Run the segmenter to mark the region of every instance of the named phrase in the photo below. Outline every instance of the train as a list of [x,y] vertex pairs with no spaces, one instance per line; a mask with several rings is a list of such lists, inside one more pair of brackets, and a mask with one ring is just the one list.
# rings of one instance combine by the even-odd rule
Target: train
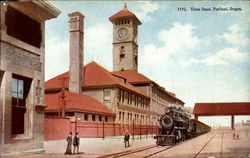
[[196,137],[203,134],[211,131],[211,127],[202,122],[199,121],[195,119],[191,119],[191,116],[184,111],[183,109],[172,106],[166,108],[165,112],[161,117],[159,121],[160,125],[159,132],[154,138],[156,139],[156,144],[160,146],[175,144],[182,141]]

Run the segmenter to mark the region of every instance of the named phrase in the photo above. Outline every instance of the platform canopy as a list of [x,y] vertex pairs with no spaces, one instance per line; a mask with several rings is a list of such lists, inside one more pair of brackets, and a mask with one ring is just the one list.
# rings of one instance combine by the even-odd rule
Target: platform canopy
[[234,115],[250,115],[250,102],[226,102],[224,103],[196,103],[194,108],[193,113],[196,116],[217,116]]

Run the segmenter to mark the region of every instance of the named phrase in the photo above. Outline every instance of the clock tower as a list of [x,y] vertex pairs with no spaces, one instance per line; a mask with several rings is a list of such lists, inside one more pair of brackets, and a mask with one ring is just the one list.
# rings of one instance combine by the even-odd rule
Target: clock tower
[[113,71],[131,70],[138,71],[138,27],[141,23],[136,16],[136,15],[128,10],[126,5],[125,3],[123,10],[115,14],[108,19],[113,23]]

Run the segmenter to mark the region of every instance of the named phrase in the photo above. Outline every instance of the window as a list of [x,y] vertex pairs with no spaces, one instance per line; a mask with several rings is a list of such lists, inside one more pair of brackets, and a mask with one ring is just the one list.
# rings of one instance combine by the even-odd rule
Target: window
[[103,97],[104,101],[107,101],[111,99],[111,94],[110,96],[111,90],[109,89],[103,89]]
[[138,106],[142,107],[141,101],[141,97],[138,97]]
[[66,112],[66,117],[71,117],[75,115],[75,113],[73,112]]
[[118,93],[118,97],[117,95],[119,102],[121,102],[121,94],[122,96],[121,91],[119,88]]
[[125,50],[124,46],[121,46],[120,49],[120,62],[125,56]]
[[4,72],[2,71],[0,71],[0,85],[1,87],[1,83],[3,78]]
[[99,122],[102,122],[102,117],[103,116],[99,115]]
[[26,119],[25,119],[26,107],[26,99],[30,89],[32,79],[31,79],[21,76],[13,74],[12,77],[12,87],[11,91],[12,97],[12,119],[11,124],[12,134],[24,134],[24,127],[25,121]]
[[132,105],[136,106],[135,105],[135,97],[136,96],[132,95]]
[[121,110],[119,113],[119,121],[121,121]]
[[24,14],[17,10],[9,6],[8,6],[6,14],[6,18],[7,34],[16,38],[22,41],[34,46],[40,49],[42,38],[41,24],[37,21]]
[[122,103],[124,103],[124,91],[121,91]]
[[84,120],[87,121],[88,121],[88,114],[84,114]]
[[130,93],[128,93],[127,100],[127,104],[131,103],[130,102]]
[[108,116],[105,116],[105,122],[108,122]]
[[23,98],[24,92],[24,81],[22,79],[18,79],[14,78],[12,80],[12,99],[13,97],[12,101],[13,101],[12,105],[17,106],[25,106]]
[[95,119],[95,115],[92,115],[92,121],[93,121],[97,120]]
[[125,90],[124,95],[124,104],[127,100],[128,103],[128,94]]
[[122,112],[122,120],[124,124],[125,118],[125,112]]

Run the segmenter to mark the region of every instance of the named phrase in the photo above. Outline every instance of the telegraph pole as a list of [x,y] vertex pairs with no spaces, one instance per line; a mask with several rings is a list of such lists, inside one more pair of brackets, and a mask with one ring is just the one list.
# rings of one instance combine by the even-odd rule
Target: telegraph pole
[[61,117],[65,117],[65,103],[66,105],[65,96],[65,80],[69,78],[65,77],[63,77],[61,78],[57,79],[62,81],[62,85],[61,88],[62,86],[61,95],[58,97],[62,98],[62,105],[61,109],[60,114]]

